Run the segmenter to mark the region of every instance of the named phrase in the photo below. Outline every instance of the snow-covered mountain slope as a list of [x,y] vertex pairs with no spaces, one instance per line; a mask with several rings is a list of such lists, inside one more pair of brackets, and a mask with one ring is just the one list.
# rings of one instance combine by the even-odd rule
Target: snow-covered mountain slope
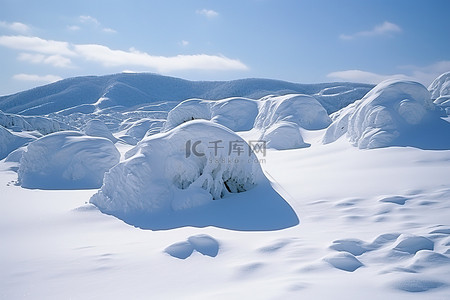
[[65,110],[64,114],[77,113],[92,113],[96,111],[111,108],[121,109],[135,107],[147,103],[166,101],[180,101],[192,98],[198,98],[215,100],[233,97],[245,97],[257,99],[270,94],[281,95],[290,93],[317,94],[319,100],[330,113],[335,111],[362,97],[373,85],[349,83],[299,84],[267,79],[247,79],[219,82],[189,81],[181,79],[152,74],[142,74],[123,73],[114,75],[81,77],[67,79],[54,83],[12,95],[0,97],[0,111],[30,115],[43,115]]

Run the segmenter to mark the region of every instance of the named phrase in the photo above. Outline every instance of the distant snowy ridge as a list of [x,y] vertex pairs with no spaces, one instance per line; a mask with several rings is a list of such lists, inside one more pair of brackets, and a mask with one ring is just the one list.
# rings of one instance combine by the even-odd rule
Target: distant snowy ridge
[[129,109],[143,104],[164,101],[181,101],[191,98],[196,98],[216,100],[233,97],[242,97],[257,99],[267,95],[283,95],[291,93],[315,95],[320,103],[331,113],[361,98],[373,85],[353,83],[338,83],[300,84],[268,79],[245,79],[230,81],[190,81],[177,78],[145,73],[123,73],[111,75],[79,77],[66,79],[61,81],[12,95],[0,97],[0,110],[10,113],[17,113],[25,115],[44,115],[61,111],[65,114],[80,113],[85,114],[112,108],[119,110]]

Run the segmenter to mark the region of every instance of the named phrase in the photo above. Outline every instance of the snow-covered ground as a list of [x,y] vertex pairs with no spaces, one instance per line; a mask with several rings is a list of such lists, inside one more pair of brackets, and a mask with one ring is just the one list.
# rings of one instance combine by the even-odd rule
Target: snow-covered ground
[[[365,98],[348,107],[346,102],[328,121],[313,99],[289,96],[264,98],[260,100],[243,99],[243,104],[222,100],[214,104],[197,101],[198,105],[190,105],[190,113],[168,112],[176,105],[148,104],[124,112],[65,115],[81,133],[55,133],[42,137],[32,126],[26,131],[2,127],[6,142],[16,138],[3,150],[6,154],[26,143],[31,143],[28,149],[21,148],[0,162],[0,299],[11,299],[265,299],[447,299],[450,292],[450,140],[449,117],[431,103],[430,94],[414,84],[407,94],[403,82],[399,90],[384,82]],[[261,137],[261,133],[278,124],[289,124],[290,131],[278,135],[276,141],[298,135],[304,143],[288,150],[267,149],[266,153],[258,152],[249,162],[236,164],[236,151],[231,162],[217,163],[213,147],[187,145],[184,140],[207,142],[230,139],[243,145]],[[121,155],[120,161],[106,176],[101,189],[27,189],[19,176],[21,168],[34,170],[33,179],[40,175],[68,178],[60,174],[85,174],[92,167],[109,169],[118,156],[111,147],[113,142]],[[360,130],[365,138],[393,132],[395,137],[379,147],[354,147],[353,132],[345,132],[350,128]],[[416,104],[424,100],[432,114],[423,127],[421,120],[410,125],[401,120],[416,120],[426,109]],[[260,122],[242,122],[229,110],[236,106],[237,116],[250,116]],[[164,127],[163,118],[171,115],[183,123]],[[50,157],[67,152],[67,161],[58,160],[59,170]],[[348,89],[333,88],[316,94],[339,93],[342,98]],[[382,122],[370,122],[370,114],[390,116]],[[97,146],[104,149],[99,159],[93,150]],[[389,92],[388,100],[374,97]],[[284,109],[289,99],[298,101]],[[139,210],[141,205],[143,214],[127,214]],[[226,125],[245,131],[233,132]],[[193,118],[212,120],[189,122]],[[155,203],[164,203],[155,212]],[[134,135],[126,133],[136,127]],[[446,97],[442,89],[438,97]]]

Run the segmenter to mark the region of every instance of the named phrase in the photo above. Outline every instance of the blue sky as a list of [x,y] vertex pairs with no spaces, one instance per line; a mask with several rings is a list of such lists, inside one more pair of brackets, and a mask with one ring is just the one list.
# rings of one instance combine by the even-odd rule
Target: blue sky
[[450,23],[448,19],[450,1],[379,0],[375,1],[351,0],[330,1],[312,0],[232,0],[224,1],[202,0],[173,0],[157,1],[131,0],[125,1],[107,0],[50,1],[0,0],[0,95],[16,92],[63,78],[86,75],[101,75],[127,71],[156,73],[193,80],[226,80],[253,77],[270,78],[305,83],[337,81],[352,81],[376,83],[392,76],[412,79],[427,85],[438,75],[450,70]]

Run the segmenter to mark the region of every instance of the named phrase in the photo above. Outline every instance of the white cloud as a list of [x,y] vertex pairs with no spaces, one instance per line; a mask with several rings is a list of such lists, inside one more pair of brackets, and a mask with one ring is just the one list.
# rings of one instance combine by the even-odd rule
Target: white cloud
[[37,64],[40,63],[49,64],[56,67],[60,67],[64,68],[71,67],[72,65],[72,61],[68,58],[57,54],[53,55],[36,54],[24,53],[20,53],[18,57],[18,59],[22,61],[26,61]]
[[366,31],[361,31],[350,35],[342,34],[340,36],[341,39],[345,40],[349,40],[354,39],[360,37],[384,36],[389,36],[393,34],[402,32],[402,29],[397,25],[393,23],[386,21],[380,25],[376,25],[372,30]]
[[81,56],[87,60],[97,62],[107,67],[124,66],[141,66],[155,69],[159,72],[168,72],[180,70],[248,70],[247,66],[238,60],[228,58],[224,56],[219,56],[202,54],[194,55],[179,55],[171,57],[159,56],[154,56],[132,49],[128,51],[118,50],[114,50],[102,45],[94,44],[88,44],[86,45],[75,45],[75,51]]
[[70,48],[69,43],[60,41],[48,40],[42,39],[38,37],[20,36],[0,36],[0,45],[3,46],[14,49],[35,52],[45,54],[53,54],[70,56],[77,55]]
[[67,26],[67,29],[71,31],[77,31],[81,29],[82,28],[76,25],[70,25],[72,26]]
[[23,34],[27,33],[30,31],[30,27],[28,25],[18,22],[14,22],[10,23],[8,22],[0,21],[0,27]]
[[[101,31],[107,33],[116,33],[117,31],[111,28],[107,27],[103,27],[100,21],[93,17],[88,15],[80,15],[78,19],[81,24],[90,25],[92,28],[92,26]],[[79,28],[77,30],[81,29],[80,28],[79,26],[75,26]]]
[[44,76],[33,74],[28,74],[20,73],[22,74],[17,74],[12,77],[13,79],[23,81],[30,81],[44,83],[50,83],[58,81],[62,79],[60,76],[52,75],[44,75]]
[[339,81],[344,81],[364,83],[377,84],[387,79],[397,78],[398,79],[412,80],[413,78],[404,74],[385,75],[359,70],[347,70],[343,71],[332,72],[327,75],[328,78]]
[[438,61],[438,62],[425,66],[420,67],[412,65],[398,67],[404,71],[403,73],[399,74],[388,75],[359,70],[349,70],[332,72],[327,75],[328,78],[339,81],[345,81],[367,83],[376,84],[384,80],[394,78],[408,80],[412,80],[421,83],[425,86],[429,86],[431,82],[443,73],[450,71],[450,61]]
[[10,48],[27,52],[18,54],[19,60],[37,63],[48,64],[57,67],[72,67],[72,59],[81,59],[98,63],[107,67],[144,67],[153,69],[159,72],[169,72],[183,70],[248,70],[247,66],[238,60],[228,58],[222,55],[215,55],[199,54],[195,55],[159,56],[151,55],[145,52],[141,52],[133,48],[127,51],[121,50],[115,50],[103,45],[95,44],[78,45],[60,41],[46,40],[37,37],[17,36],[0,36],[0,45]]
[[90,23],[95,25],[98,26],[100,25],[100,22],[95,18],[91,16],[85,15],[81,15],[83,16],[79,16],[79,21],[82,23]]
[[103,28],[102,31],[108,33],[117,33],[117,31],[111,28]]
[[219,15],[218,12],[214,11],[215,10],[205,9],[200,9],[202,10],[197,10],[196,13],[202,15],[206,16],[208,18],[213,18],[218,16]]
[[183,40],[182,40],[180,44],[182,45],[180,46],[188,46],[189,45],[189,41]]

